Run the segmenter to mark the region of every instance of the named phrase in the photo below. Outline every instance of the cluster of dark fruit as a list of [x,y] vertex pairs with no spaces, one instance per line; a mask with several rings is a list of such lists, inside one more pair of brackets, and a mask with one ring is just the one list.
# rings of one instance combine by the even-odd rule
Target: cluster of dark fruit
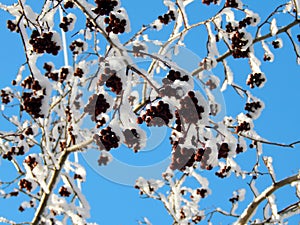
[[13,157],[13,155],[23,155],[25,154],[24,150],[24,146],[20,146],[18,147],[12,146],[14,147],[11,147],[9,151],[3,154],[3,159],[7,159],[7,160],[11,161]]
[[225,7],[229,7],[236,8],[238,7],[238,2],[237,4],[236,0],[226,0]]
[[258,101],[256,102],[246,103],[245,107],[245,111],[246,109],[249,113],[246,114],[247,116],[251,118],[250,112],[251,113],[253,113],[257,110],[262,107],[261,103]]
[[62,21],[59,25],[60,28],[65,32],[66,32],[70,29],[68,28],[71,23],[73,22],[73,18],[64,17],[63,16]]
[[33,169],[38,163],[39,162],[37,162],[35,157],[31,157],[30,155],[26,157],[24,161],[24,163],[25,163],[29,166],[32,171]]
[[175,126],[176,131],[181,132],[182,130],[182,125],[179,113],[176,109],[175,114],[175,119],[176,117],[175,122],[176,125]]
[[239,201],[239,195],[237,195],[235,196],[230,198],[229,201],[233,204]]
[[107,165],[107,164],[109,160],[108,156],[104,156],[101,154],[98,160],[98,164],[99,166],[103,165]]
[[205,198],[206,197],[208,193],[207,189],[203,188],[200,189],[199,187],[196,191],[196,194],[201,196],[201,198]]
[[100,135],[97,134],[93,136],[95,140],[97,145],[99,146],[100,150],[104,150],[108,151],[113,148],[117,148],[119,145],[120,138],[116,135],[116,133],[112,131],[111,127],[108,126],[100,131]]
[[229,22],[226,26],[226,31],[227,33],[231,33],[235,31],[239,31],[238,30],[246,27],[246,26],[251,24],[252,20],[254,21],[252,22],[256,22],[256,19],[251,17],[247,17],[242,20],[240,21],[239,22],[238,26],[234,27],[233,26],[231,22]]
[[105,122],[107,121],[101,121],[97,118],[101,113],[105,113],[110,106],[108,102],[106,100],[104,95],[102,94],[93,94],[89,99],[89,101],[87,105],[85,106],[84,111],[84,112],[89,114],[90,116],[91,114],[91,119],[97,123],[99,123],[100,122],[103,126],[102,122],[106,123]]
[[242,40],[242,38],[246,35],[242,32],[236,31],[232,37],[231,39],[232,43],[231,45],[232,49],[232,54],[234,58],[247,58],[250,51],[248,47],[246,50],[241,49],[248,43],[248,40]]
[[270,58],[272,57],[267,54],[264,54],[264,56],[263,60],[266,61],[271,61],[272,58]]
[[77,77],[82,78],[84,73],[82,69],[79,67],[77,67],[73,75]]
[[74,41],[73,41],[69,47],[70,49],[74,55],[79,54],[80,51],[81,53],[84,49],[84,42],[76,40]]
[[113,34],[124,33],[125,31],[125,27],[127,23],[125,19],[121,19],[116,17],[115,15],[111,13],[110,16],[105,18],[104,21],[108,26],[106,28],[106,32],[110,33],[111,32],[115,33]]
[[21,190],[22,189],[24,188],[30,192],[32,189],[32,183],[29,181],[25,179],[21,179],[19,182],[19,186]]
[[158,16],[159,21],[164,24],[166,25],[167,24],[172,20],[175,21],[176,17],[175,19],[175,15],[173,11],[172,10],[162,16]]
[[198,215],[197,215],[192,218],[192,222],[195,224],[197,224],[202,220],[202,216]]
[[249,131],[251,128],[249,123],[245,121],[244,121],[238,125],[235,129],[236,134],[237,133],[245,131]]
[[66,9],[75,7],[74,6],[74,3],[71,1],[67,1],[64,5],[65,10]]
[[108,16],[109,15],[111,11],[113,11],[116,6],[118,5],[118,1],[112,0],[95,0],[95,2],[97,5],[97,7],[92,10],[95,13],[101,16],[106,15]]
[[241,144],[237,144],[236,151],[237,154],[244,152],[242,151],[244,150],[242,146],[239,145]]
[[215,171],[215,175],[221,178],[223,178],[227,177],[229,172],[230,172],[231,168],[230,166],[224,166],[220,171],[216,172]]
[[228,156],[229,151],[230,151],[228,143],[223,143],[219,146],[218,155],[218,159],[225,158],[225,160]]
[[171,118],[172,120],[173,116],[170,111],[169,106],[169,104],[162,102],[164,101],[159,101],[157,106],[152,106],[144,112],[141,116],[137,118],[137,123],[139,124],[143,124],[141,123],[146,122],[147,126],[158,126],[160,127],[168,124]]
[[49,54],[57,55],[59,50],[60,50],[60,46],[56,45],[58,44],[52,40],[53,34],[52,32],[44,33],[42,35],[36,30],[34,30],[31,35],[29,42],[33,47],[33,51],[39,54],[41,54],[45,52]]
[[170,165],[170,169],[175,170],[185,171],[186,167],[192,167],[195,161],[194,157],[195,155],[195,150],[192,148],[187,148],[183,147],[183,148],[180,147],[180,143],[183,141],[182,138],[179,138],[179,139],[175,141],[171,141],[172,146],[173,144],[172,150],[173,148],[172,155],[172,161]]
[[124,143],[130,148],[133,148],[134,152],[137,152],[140,148],[140,141],[139,137],[140,138],[139,134],[138,134],[136,129],[125,129],[123,132],[125,139]]
[[54,81],[60,81],[58,82],[62,83],[66,80],[67,76],[69,73],[69,69],[67,68],[62,67],[60,70],[60,73],[54,72],[52,72],[52,66],[50,64],[44,63],[44,66],[43,67],[46,71],[45,76]]
[[189,91],[187,96],[186,96],[180,100],[180,109],[178,109],[178,111],[180,115],[185,121],[187,123],[197,123],[199,119],[200,120],[202,119],[202,115],[200,114],[204,113],[204,107],[199,105],[198,104],[198,100],[195,96],[195,94],[193,91]]
[[2,103],[7,104],[11,101],[12,95],[9,91],[1,90],[1,93]]
[[273,43],[272,44],[275,49],[280,48],[281,47],[280,42],[281,41],[276,40],[271,42]]
[[250,87],[250,88],[254,88],[255,86],[259,87],[263,84],[262,83],[266,81],[267,80],[263,77],[262,73],[253,73],[249,75],[247,81],[247,85],[251,86]]
[[90,20],[87,18],[86,21],[86,26],[90,31],[94,31],[95,29],[94,23]]
[[15,32],[13,31],[18,32],[19,32],[19,27],[18,29],[17,23],[16,25],[13,21],[9,20],[7,22],[7,27],[11,32]]
[[189,81],[189,79],[188,75],[184,75],[182,76],[180,72],[181,71],[170,70],[166,78],[165,77],[162,81],[164,85],[172,84],[173,83],[177,80],[182,81],[187,81],[185,82]]
[[217,4],[218,2],[218,0],[202,0],[202,3],[208,5],[212,4],[210,3]]
[[70,193],[66,187],[62,186],[61,186],[59,190],[59,194],[63,197],[69,197],[71,193]]
[[[107,87],[111,89],[111,91],[119,95],[122,90],[122,85],[121,78],[117,76],[117,74],[115,70],[112,70],[108,67],[107,67],[104,69],[104,73],[100,75],[98,82],[99,85],[101,86],[105,83]],[[109,65],[105,65],[107,66]]]

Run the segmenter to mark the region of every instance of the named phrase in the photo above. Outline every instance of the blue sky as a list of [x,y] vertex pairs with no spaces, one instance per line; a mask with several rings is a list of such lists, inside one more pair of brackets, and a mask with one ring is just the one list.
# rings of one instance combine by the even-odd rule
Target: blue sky
[[[275,63],[263,63],[262,68],[266,75],[268,80],[263,89],[253,90],[253,94],[264,101],[266,106],[260,118],[254,122],[256,131],[263,137],[269,140],[284,143],[289,143],[300,139],[300,119],[299,115],[300,83],[300,67],[296,65],[294,52],[290,43],[285,35],[280,35],[284,42],[284,48],[272,50],[275,56]],[[114,182],[102,176],[99,169],[92,165],[90,160],[86,161],[81,155],[80,160],[87,170],[87,181],[83,184],[82,188],[91,206],[91,221],[103,225],[125,225],[134,224],[145,216],[154,224],[171,224],[171,220],[161,203],[154,200],[140,198],[136,189],[128,185],[122,185],[118,180]],[[0,38],[1,46],[0,59],[1,77],[0,88],[7,86],[15,76],[20,65],[25,62],[22,46],[18,36],[6,30],[6,20],[10,18],[5,12],[0,11]],[[209,177],[213,194],[200,202],[202,208],[212,209],[218,204],[228,209],[230,205],[228,200],[231,196],[233,191],[232,184],[246,188],[250,195],[240,206],[245,206],[251,201],[252,196],[245,182],[232,176],[222,180],[208,173],[203,173]],[[123,1],[122,5],[127,9],[131,23],[132,34],[139,29],[141,25],[149,23],[160,15],[165,13],[166,9],[160,0],[145,1]],[[292,149],[264,145],[264,155],[272,156],[278,180],[295,173],[300,169],[300,145]],[[147,165],[160,162],[168,157],[170,150],[169,142],[167,139],[153,150],[137,155],[126,149],[113,150],[113,154],[121,161],[134,166],[139,166],[147,162]],[[12,198],[6,201],[0,200],[0,216],[6,216],[21,222],[25,218],[29,220],[32,210],[28,210],[28,214],[18,212],[17,200]],[[224,93],[226,112],[230,115],[235,116],[240,112],[246,100],[239,97],[229,86]],[[206,55],[205,36],[200,34],[202,30],[198,29],[186,37],[187,47],[201,58]],[[250,70],[246,60],[231,60],[229,62],[235,75],[235,82],[245,87],[245,81]],[[214,6],[210,7],[198,3],[187,9],[192,13],[191,22],[205,18],[220,9]],[[244,2],[257,6],[252,10],[260,12],[264,19],[265,11],[269,11],[282,1],[275,1],[267,0],[263,2],[257,0]],[[236,159],[247,169],[251,169],[249,162],[256,160],[254,150],[249,149],[245,154],[240,154]],[[293,190],[286,188],[279,196],[278,201],[282,207],[287,206],[289,202],[288,192]],[[152,32],[151,37],[165,41],[172,25],[168,25],[163,32]],[[4,180],[11,169],[6,162],[1,160],[0,180]],[[123,172],[116,169],[108,172],[112,178],[118,177]],[[223,220],[225,217],[217,217],[216,224],[230,224],[231,220]],[[217,69],[216,74],[221,80],[224,76],[222,69]],[[267,177],[268,182],[262,181],[259,185],[261,191],[270,182]],[[139,170],[137,174],[131,174],[130,180],[135,180],[135,176],[139,176]],[[125,34],[120,40],[127,40],[130,35]],[[293,34],[299,34],[299,28],[293,29]],[[300,220],[300,216],[294,216],[295,222]],[[150,130],[149,132],[157,133],[162,132],[157,130]],[[262,52],[260,48],[255,48],[258,54]],[[6,122],[1,120],[3,126],[7,126]],[[298,201],[295,198],[292,202]],[[274,40],[270,37],[269,41]]]

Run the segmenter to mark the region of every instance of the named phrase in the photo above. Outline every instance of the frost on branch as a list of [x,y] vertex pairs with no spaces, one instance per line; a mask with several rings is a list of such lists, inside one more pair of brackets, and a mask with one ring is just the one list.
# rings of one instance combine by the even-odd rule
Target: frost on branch
[[[176,224],[210,223],[216,212],[229,217],[238,217],[237,203],[243,199],[245,192],[241,187],[230,199],[233,208],[228,212],[217,207],[212,211],[201,201],[214,193],[213,180],[225,181],[235,176],[239,179],[250,179],[250,186],[256,196],[260,192],[254,188],[255,180],[264,176],[260,164],[262,159],[272,179],[271,187],[277,185],[271,157],[263,155],[262,143],[293,148],[297,142],[288,145],[268,141],[260,137],[255,130],[255,123],[265,109],[264,96],[255,97],[251,92],[260,95],[255,88],[263,88],[267,83],[268,71],[262,71],[264,61],[273,62],[276,49],[289,46],[282,44],[285,40],[282,34],[286,34],[291,42],[298,59],[299,57],[299,33],[295,36],[293,27],[299,24],[299,1],[291,1],[278,7],[268,15],[259,15],[252,10],[253,4],[244,4],[241,0],[211,1],[203,0],[199,7],[216,12],[207,19],[189,14],[198,7],[196,1],[164,1],[164,11],[159,15],[153,15],[152,21],[142,21],[144,25],[131,33],[132,15],[128,15],[120,0],[99,0],[91,1],[79,0],[53,1],[47,0],[42,3],[42,7],[35,12],[28,2],[22,1],[7,6],[1,3],[0,7],[11,15],[7,22],[7,29],[19,38],[24,48],[24,63],[17,72],[11,86],[1,89],[2,114],[12,128],[0,133],[0,155],[16,169],[16,176],[7,182],[7,192],[0,190],[3,198],[25,195],[29,201],[20,202],[19,212],[35,208],[31,224],[36,225],[41,221],[46,224],[87,224],[90,208],[80,188],[87,178],[85,169],[78,162],[71,161],[77,152],[88,151],[92,148],[99,150],[98,166],[104,166],[111,162],[121,146],[131,149],[137,154],[147,146],[147,134],[144,127],[166,128],[168,133],[170,164],[160,179],[138,178],[135,186],[141,195],[161,201]],[[188,68],[174,59],[182,54],[181,46],[189,46],[190,35],[194,35],[200,46],[207,50],[200,53],[197,68]],[[232,89],[241,97],[242,102],[233,114],[230,110],[225,114],[225,107],[217,96],[219,89],[225,93]],[[278,210],[274,195],[267,198],[271,214],[266,208],[265,220],[276,222],[288,214],[288,209]],[[252,170],[239,162],[241,154],[255,154]],[[279,17],[285,12],[294,21],[285,25]],[[236,62],[249,63],[246,67],[236,73]],[[167,33],[167,40],[156,40],[159,32]],[[196,28],[203,28],[200,38]],[[192,57],[182,56],[185,60],[192,61]],[[250,217],[246,211],[243,218]],[[234,83],[243,78],[243,83]],[[258,47],[257,42],[261,42],[262,48]],[[252,150],[246,151],[249,144]],[[143,223],[150,224],[147,218]],[[210,76],[204,76],[209,71]],[[1,190],[4,183],[0,183]]]

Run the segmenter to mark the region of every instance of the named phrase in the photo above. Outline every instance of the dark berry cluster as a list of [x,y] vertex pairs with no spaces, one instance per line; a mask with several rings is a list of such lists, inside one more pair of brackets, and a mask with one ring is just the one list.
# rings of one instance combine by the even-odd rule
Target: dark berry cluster
[[176,131],[181,132],[182,130],[182,125],[180,117],[178,110],[176,110],[175,113],[175,119],[176,117],[175,122],[176,125],[175,126]]
[[82,69],[79,67],[77,67],[73,75],[77,77],[82,78],[84,73]]
[[63,16],[62,21],[59,25],[60,28],[65,32],[67,32],[69,30],[69,26],[72,24],[73,20],[73,18],[64,17]]
[[20,189],[26,188],[25,189],[30,192],[32,189],[32,183],[29,181],[25,179],[21,179],[19,182],[19,185]]
[[170,119],[174,118],[170,111],[169,106],[169,104],[162,102],[164,101],[159,101],[157,106],[152,106],[144,112],[141,116],[137,118],[137,123],[142,124],[140,123],[146,122],[147,126],[163,126],[169,124]]
[[63,186],[61,186],[59,190],[59,194],[63,197],[69,197],[71,193],[69,192],[68,188],[67,188]]
[[23,92],[22,96],[22,100],[21,111],[23,111],[24,110],[35,118],[44,118],[44,115],[42,114],[41,113],[42,100],[44,99],[44,96],[40,95],[41,96],[36,96],[31,92]]
[[31,171],[38,163],[36,160],[36,158],[29,155],[29,156],[26,157],[24,161],[24,163],[25,163],[30,167]]
[[246,115],[251,118],[252,117],[251,114],[256,112],[256,111],[262,107],[261,102],[257,101],[257,102],[246,103],[245,110],[246,110],[250,113],[248,113]]
[[135,153],[136,152],[140,149],[140,138],[139,134],[138,134],[136,129],[125,129],[123,132],[124,138],[125,136],[125,140],[124,142],[129,148],[133,148]]
[[223,143],[219,146],[218,155],[218,159],[225,158],[225,160],[228,156],[229,151],[230,151],[228,143]]
[[264,56],[263,60],[266,61],[271,61],[272,59],[270,55],[266,54],[264,54]]
[[16,147],[14,146],[10,148],[10,150],[2,155],[3,159],[6,159],[10,161],[13,159],[13,155],[23,155],[25,154],[24,150],[24,146],[20,146]]
[[195,94],[193,91],[189,91],[187,96],[186,96],[180,100],[180,109],[178,109],[178,111],[180,115],[185,121],[187,123],[197,123],[198,121],[198,120],[202,119],[202,115],[200,114],[204,113],[204,107],[200,105],[198,105],[198,100],[195,96]]
[[180,72],[181,71],[170,70],[166,78],[163,79],[163,84],[169,84],[173,83],[177,80],[182,81],[189,81],[189,79],[188,75],[184,75],[182,76]]
[[212,4],[210,3],[217,4],[218,2],[218,0],[202,0],[202,3],[208,5]]
[[60,73],[56,72],[52,72],[52,65],[46,63],[45,62],[43,67],[46,71],[45,76],[54,81],[60,81],[58,82],[62,83],[66,80],[67,76],[69,73],[69,69],[64,67],[63,66],[60,70]]
[[239,197],[240,199],[239,195],[237,195],[232,197],[228,200],[233,204],[239,201]]
[[200,189],[199,187],[196,191],[196,194],[201,196],[201,198],[205,198],[206,197],[208,193],[207,189],[203,188]]
[[103,126],[103,121],[104,123],[106,122],[104,118],[104,121],[98,119],[98,117],[101,113],[105,113],[110,106],[108,102],[106,100],[104,95],[102,94],[96,95],[98,94],[93,94],[89,99],[89,101],[87,105],[85,106],[84,111],[84,112],[89,114],[90,116],[91,114],[91,119],[97,123],[101,123],[99,125]]
[[162,16],[158,16],[159,21],[164,24],[166,25],[167,24],[172,20],[175,21],[176,17],[175,19],[175,15],[173,11],[171,9],[170,11]]
[[116,133],[112,131],[111,127],[108,126],[100,131],[100,135],[97,134],[93,136],[95,140],[97,145],[99,146],[100,150],[104,150],[108,151],[113,148],[117,148],[119,145],[120,138],[116,135]]
[[241,144],[237,144],[236,151],[237,154],[242,153],[244,150],[245,149],[241,146],[239,145]]
[[95,0],[95,2],[97,5],[97,7],[93,9],[93,12],[101,16],[106,15],[108,16],[109,15],[111,11],[113,11],[116,6],[118,5],[118,1],[114,0]]
[[235,132],[237,133],[245,131],[249,131],[251,128],[250,124],[248,122],[244,121],[242,123],[238,123],[240,124],[235,128]]
[[107,165],[109,161],[109,157],[107,156],[105,156],[101,154],[98,160],[98,164],[99,166],[103,165]]
[[59,50],[60,50],[60,46],[56,45],[58,44],[52,40],[53,36],[53,33],[51,32],[46,33],[42,33],[42,35],[36,30],[34,30],[31,35],[29,42],[32,46],[33,47],[33,51],[39,54],[41,54],[45,52],[49,54],[57,55]]
[[272,44],[275,49],[282,47],[281,46],[281,42],[277,40],[273,41],[272,40]]
[[87,18],[86,21],[86,26],[90,31],[94,31],[95,29],[94,23],[90,20]]
[[231,169],[231,167],[229,166],[224,166],[221,170],[215,173],[215,175],[221,178],[224,178],[228,176]]
[[76,40],[74,41],[73,41],[69,47],[70,49],[74,55],[78,54],[84,51],[84,42],[82,41]]
[[64,5],[65,10],[66,9],[75,7],[74,6],[74,3],[71,1],[67,1]]
[[250,51],[248,47],[245,51],[243,48],[248,42],[248,40],[243,40],[244,36],[245,38],[245,33],[237,31],[233,34],[233,35],[231,39],[232,43],[231,45],[232,49],[232,54],[234,58],[247,58]]
[[173,170],[178,170],[183,171],[187,168],[185,167],[192,167],[195,161],[194,157],[195,155],[195,150],[192,148],[180,147],[179,142],[181,142],[180,138],[179,141],[175,141],[173,142],[172,161],[170,165],[170,168]]
[[236,0],[226,0],[225,7],[229,7],[236,8],[238,7],[238,2],[237,4]]
[[249,88],[254,88],[256,85],[256,87],[260,87],[266,80],[263,74],[261,73],[253,73],[249,75],[246,83],[251,87]]
[[125,19],[121,19],[117,17],[113,14],[111,13],[109,16],[104,19],[104,21],[108,26],[106,28],[106,32],[110,33],[111,32],[115,33],[113,34],[124,33],[125,31],[125,27],[127,23]]
[[8,90],[6,90],[2,89],[1,92],[2,103],[5,104],[9,104],[7,103],[11,102],[13,96],[11,92]]
[[13,31],[18,32],[19,32],[19,27],[18,29],[17,23],[16,25],[13,21],[9,20],[7,22],[7,27],[11,32],[15,32]]
[[117,74],[115,70],[111,70],[108,66],[104,69],[104,73],[101,74],[99,78],[98,84],[101,85],[102,85],[105,83],[107,87],[111,89],[111,91],[119,95],[122,90],[122,85],[121,78],[117,76]]

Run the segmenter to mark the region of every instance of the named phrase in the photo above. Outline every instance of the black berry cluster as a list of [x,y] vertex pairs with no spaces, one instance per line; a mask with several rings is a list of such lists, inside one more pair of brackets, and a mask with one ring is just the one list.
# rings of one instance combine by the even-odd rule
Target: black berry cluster
[[228,156],[229,151],[230,151],[228,143],[223,143],[219,146],[218,155],[218,159],[225,158],[225,160]]
[[25,179],[21,179],[19,182],[19,185],[20,189],[26,188],[25,189],[30,192],[32,189],[32,183],[29,181]]
[[264,56],[263,60],[266,61],[271,61],[272,59],[270,55],[266,54],[264,54]]
[[140,148],[140,138],[139,134],[138,134],[136,129],[125,129],[123,132],[124,138],[125,136],[125,140],[124,142],[129,148],[133,148],[134,152],[137,152]]
[[281,46],[281,45],[280,41],[276,40],[271,42],[273,43],[272,44],[275,49],[282,47]]
[[141,116],[137,118],[137,123],[142,124],[140,123],[146,122],[147,126],[163,126],[168,124],[171,118],[172,120],[173,116],[170,111],[169,106],[169,104],[162,102],[164,101],[159,101],[157,106],[152,106],[144,112]]
[[176,131],[181,132],[182,130],[182,125],[179,112],[176,110],[175,112],[175,116],[176,120],[175,118],[175,125],[176,123],[175,127]]
[[86,26],[90,31],[94,31],[95,29],[94,23],[90,20],[87,18],[86,21]]
[[233,204],[239,201],[239,195],[237,195],[232,197],[228,200],[232,203]]
[[241,146],[239,145],[241,144],[237,144],[236,151],[237,154],[242,153],[244,150],[245,149]]
[[65,10],[66,9],[75,7],[74,6],[74,3],[71,1],[67,1],[64,5]]
[[84,51],[84,42],[82,41],[76,40],[74,41],[73,41],[69,47],[70,49],[74,55],[78,54]]
[[101,154],[98,160],[98,164],[99,166],[103,165],[107,165],[109,161],[109,157],[108,156],[104,156]]
[[261,102],[257,101],[257,102],[246,103],[245,110],[246,110],[250,113],[245,114],[249,117],[252,118],[251,114],[254,113],[262,107]]
[[229,166],[224,166],[221,170],[215,173],[215,175],[221,178],[224,178],[228,176],[231,169],[231,167]]
[[24,163],[25,163],[29,166],[32,171],[33,169],[38,163],[36,160],[36,158],[29,155],[30,156],[28,156],[25,158]]
[[185,167],[192,167],[195,161],[194,157],[195,155],[195,150],[192,148],[180,147],[179,141],[180,142],[181,142],[180,138],[178,141],[174,141],[172,145],[173,145],[172,157],[172,161],[170,167],[173,170],[178,170],[183,171],[187,168]]
[[174,11],[170,10],[170,11],[162,16],[158,16],[159,21],[164,24],[166,25],[167,24],[172,20],[175,21],[176,18],[175,17]]
[[232,49],[232,56],[235,58],[247,58],[250,51],[248,47],[245,51],[243,48],[248,42],[248,40],[243,40],[244,36],[245,38],[245,33],[237,31],[233,34],[233,35],[231,39],[232,43],[231,45]]
[[81,78],[82,78],[84,73],[82,69],[79,67],[77,67],[73,75],[78,77]]
[[225,7],[229,7],[236,8],[238,7],[238,2],[237,4],[236,0],[226,0]]
[[173,83],[177,80],[182,81],[189,81],[189,79],[188,75],[183,75],[182,77],[182,73],[181,75],[180,71],[170,70],[166,78],[163,79],[163,84],[169,84]]
[[58,82],[62,83],[66,80],[67,76],[69,73],[69,69],[64,67],[61,68],[59,73],[57,72],[52,72],[52,65],[46,63],[45,62],[43,67],[46,71],[45,76],[54,81],[58,81]]
[[58,44],[52,40],[53,36],[53,33],[51,32],[46,33],[42,33],[42,35],[36,30],[34,30],[31,35],[29,42],[33,47],[33,51],[39,54],[41,54],[45,52],[49,54],[57,55],[59,50],[60,50],[60,46],[56,45]]
[[7,22],[7,27],[11,32],[15,32],[13,31],[18,32],[19,32],[19,27],[18,29],[17,23],[16,25],[13,21],[9,20]]
[[62,186],[61,186],[59,190],[59,194],[63,197],[69,197],[71,193],[70,193],[66,187]]
[[248,122],[244,121],[238,125],[235,129],[236,134],[237,133],[245,131],[249,131],[251,128],[250,124]]
[[[101,126],[106,122],[105,119],[104,118],[102,119],[98,119],[98,116],[102,113],[106,113],[107,110],[110,106],[108,102],[106,100],[104,95],[102,94],[96,95],[98,94],[93,94],[89,99],[89,101],[87,105],[85,106],[84,111],[84,112],[89,114],[90,116],[91,114],[91,119],[97,123]],[[103,119],[105,120],[103,121],[102,121]]]
[[210,3],[217,4],[218,2],[218,0],[202,0],[202,3],[208,5],[212,4]]
[[63,16],[62,21],[59,25],[60,28],[65,32],[67,32],[69,30],[69,26],[72,24],[73,20],[73,18],[64,17]]
[[122,90],[122,86],[121,78],[117,76],[117,74],[115,70],[111,70],[108,66],[104,69],[104,73],[101,74],[99,78],[98,84],[102,86],[105,83],[107,87],[111,89],[111,91],[119,95]]
[[97,7],[93,9],[93,12],[101,16],[106,15],[108,16],[109,15],[111,11],[113,11],[116,6],[118,5],[118,1],[114,0],[95,0],[95,2],[97,5]]
[[249,88],[254,88],[256,85],[256,87],[260,87],[266,80],[262,73],[253,73],[249,75],[246,83],[251,87]]
[[107,127],[101,130],[99,135],[94,135],[94,139],[95,139],[97,145],[99,146],[100,150],[104,150],[108,151],[113,148],[117,148],[119,145],[120,138],[116,135],[116,133],[112,131],[111,127]]
[[5,104],[9,104],[7,103],[11,102],[12,97],[13,97],[11,92],[7,90],[2,89],[1,92],[2,103]]
[[108,26],[106,28],[106,32],[110,33],[111,32],[115,33],[113,34],[124,33],[125,31],[125,27],[127,23],[125,19],[121,19],[117,17],[113,14],[111,13],[109,16],[104,19],[104,21]]
[[10,148],[10,150],[2,155],[3,159],[6,159],[10,161],[12,160],[14,155],[23,155],[25,154],[24,150],[24,146],[20,146],[16,147],[14,146]]
[[198,120],[202,119],[202,115],[200,114],[204,113],[204,107],[200,105],[198,105],[198,100],[195,96],[195,94],[193,91],[189,91],[187,96],[186,96],[180,100],[180,107],[178,110],[178,111],[180,115],[185,121],[187,123],[197,123]]

